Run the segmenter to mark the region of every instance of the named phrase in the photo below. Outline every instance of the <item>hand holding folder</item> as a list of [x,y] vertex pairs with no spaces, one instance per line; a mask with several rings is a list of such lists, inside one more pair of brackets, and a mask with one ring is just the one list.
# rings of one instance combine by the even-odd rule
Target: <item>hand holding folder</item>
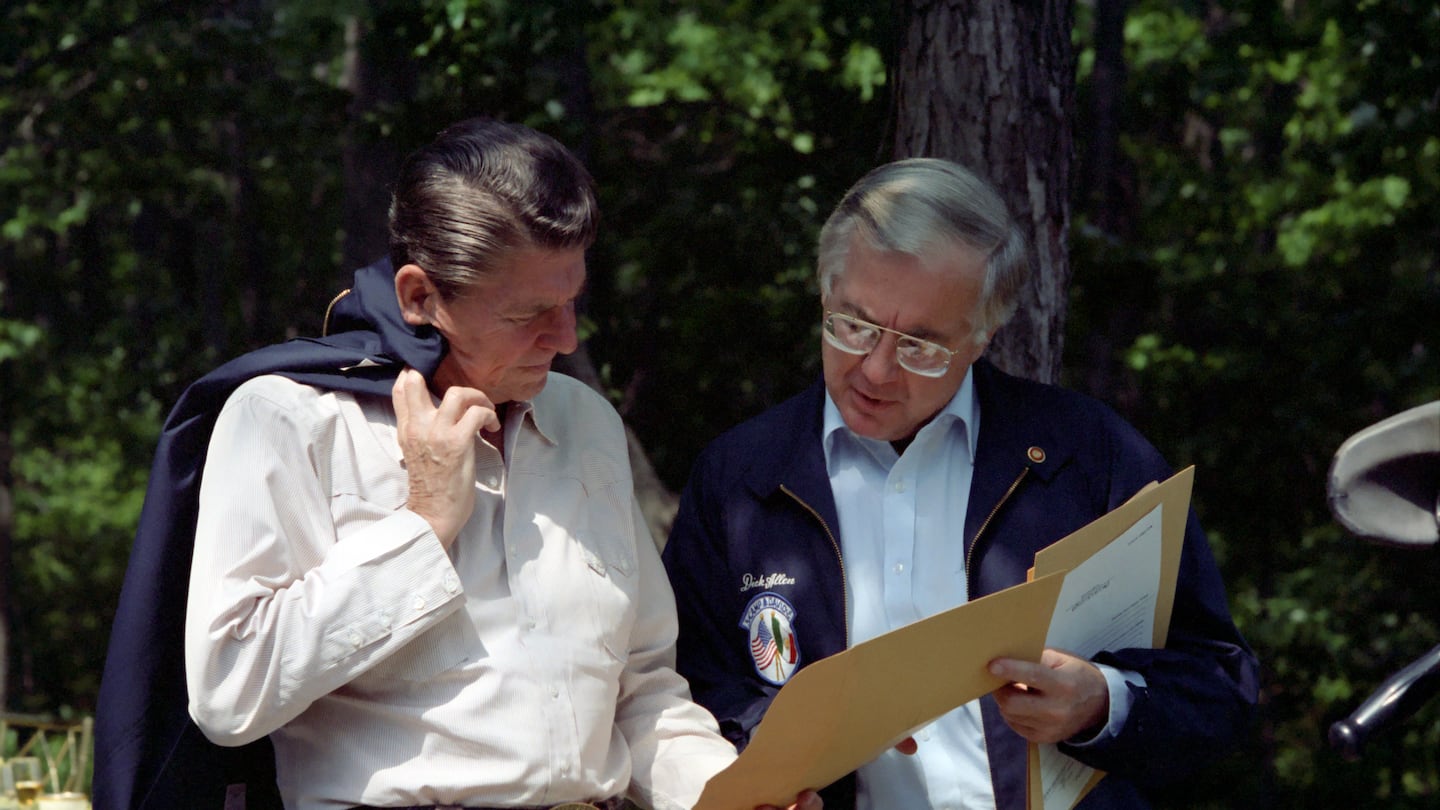
[[[799,670],[780,690],[740,758],[710,780],[694,810],[749,810],[759,803],[783,805],[804,789],[823,787],[859,767],[945,713],[1006,684],[986,669],[996,657],[1039,661],[1044,647],[1065,649],[1087,657],[1116,646],[1163,646],[1172,606],[1194,471],[1190,467],[1164,482],[1148,486],[1118,508],[1037,554],[1031,580],[877,637]],[[1030,804],[1031,810],[1068,810],[1103,776],[1067,758],[1052,746],[1030,746]]]

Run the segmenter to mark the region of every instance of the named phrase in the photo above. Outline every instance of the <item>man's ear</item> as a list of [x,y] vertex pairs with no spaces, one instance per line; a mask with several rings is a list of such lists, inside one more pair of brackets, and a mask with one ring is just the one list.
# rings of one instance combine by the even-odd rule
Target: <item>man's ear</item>
[[433,323],[436,307],[440,301],[439,292],[423,269],[413,263],[404,265],[397,270],[395,276],[395,289],[402,316],[406,323],[413,326],[419,326]]
[[998,327],[990,330],[988,333],[984,335],[983,339],[979,344],[979,350],[977,353],[977,357],[984,354],[984,353],[988,348],[995,335],[998,331]]

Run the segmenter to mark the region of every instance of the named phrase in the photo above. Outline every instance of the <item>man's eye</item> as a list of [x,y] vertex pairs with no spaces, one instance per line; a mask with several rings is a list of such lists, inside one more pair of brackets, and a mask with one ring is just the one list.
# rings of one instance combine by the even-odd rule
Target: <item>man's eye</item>
[[904,342],[901,348],[908,357],[918,359],[930,359],[939,354],[939,347],[933,343],[913,339]]

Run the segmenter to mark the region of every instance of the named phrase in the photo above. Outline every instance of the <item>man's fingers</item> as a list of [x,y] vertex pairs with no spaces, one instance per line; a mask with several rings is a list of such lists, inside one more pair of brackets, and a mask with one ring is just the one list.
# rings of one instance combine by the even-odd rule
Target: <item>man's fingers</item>
[[771,805],[759,805],[754,810],[823,810],[823,802],[816,791],[807,789],[798,794],[795,802],[785,808],[781,808]]
[[1008,715],[1023,713],[1027,707],[1038,705],[1042,698],[1039,692],[1029,690],[1024,684],[1008,684],[992,693],[1004,713]]
[[454,385],[446,390],[438,406],[433,403],[431,394],[423,376],[416,370],[408,367],[398,375],[392,390],[392,403],[396,412],[397,422],[400,426],[412,425],[421,429],[422,433],[428,432],[423,423],[414,422],[429,414],[438,417],[438,426],[441,430],[454,426],[466,434],[472,434],[480,429],[499,430],[501,426],[495,407],[487,395],[477,389]]
[[497,416],[493,411],[479,405],[470,405],[461,415],[456,425],[463,435],[472,436],[481,429],[493,431],[498,430],[500,426]]
[[815,791],[811,790],[807,790],[802,793],[796,806],[798,810],[822,810],[823,806],[823,801]]
[[429,390],[422,373],[412,368],[407,368],[402,374],[404,389],[405,404],[410,415],[417,417],[432,410]]
[[797,801],[791,807],[795,810],[821,810],[823,803],[816,792],[812,790],[806,790],[797,796]]
[[398,438],[408,475],[407,507],[428,521],[444,546],[449,547],[470,515],[474,504],[474,473],[476,436],[482,426],[500,426],[493,405],[483,392],[458,386],[447,389],[437,408],[423,375],[408,367],[400,373],[392,390],[392,398],[396,411]]
[[439,416],[443,424],[456,424],[472,433],[481,428],[492,431],[499,430],[501,425],[495,407],[487,395],[477,389],[452,385],[444,394],[439,409]]
[[988,669],[991,674],[1012,683],[1026,687],[1043,691],[1054,686],[1060,682],[1060,677],[1055,673],[1068,662],[1077,659],[1068,653],[1048,648],[1043,650],[1040,662],[1031,662],[1020,659],[1006,658],[996,659],[990,663]]
[[397,418],[397,424],[403,425],[407,423],[411,415],[410,398],[414,377],[421,375],[408,367],[399,373],[392,388],[392,402]]
[[1042,668],[1055,669],[1059,669],[1071,661],[1085,660],[1066,652],[1051,648],[1047,648],[1042,651],[1040,665]]
[[1103,721],[1108,710],[1108,689],[1102,672],[1089,662],[1064,651],[1046,649],[1039,664],[1011,659],[997,659],[990,664],[989,672],[1009,682],[993,693],[1004,719],[1019,734],[1032,742],[1044,743],[1064,740]]
[[1003,658],[992,661],[988,668],[991,674],[1012,683],[1030,685],[1038,687],[1049,677],[1048,668],[1042,665],[1018,659]]

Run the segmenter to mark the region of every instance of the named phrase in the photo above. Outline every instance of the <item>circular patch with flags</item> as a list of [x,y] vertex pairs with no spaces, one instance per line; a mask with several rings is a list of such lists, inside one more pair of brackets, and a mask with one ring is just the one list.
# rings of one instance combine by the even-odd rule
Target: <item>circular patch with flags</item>
[[771,591],[754,596],[747,605],[740,626],[748,631],[750,653],[759,675],[773,684],[782,685],[788,680],[798,666],[800,659],[794,628],[795,610],[787,600]]

